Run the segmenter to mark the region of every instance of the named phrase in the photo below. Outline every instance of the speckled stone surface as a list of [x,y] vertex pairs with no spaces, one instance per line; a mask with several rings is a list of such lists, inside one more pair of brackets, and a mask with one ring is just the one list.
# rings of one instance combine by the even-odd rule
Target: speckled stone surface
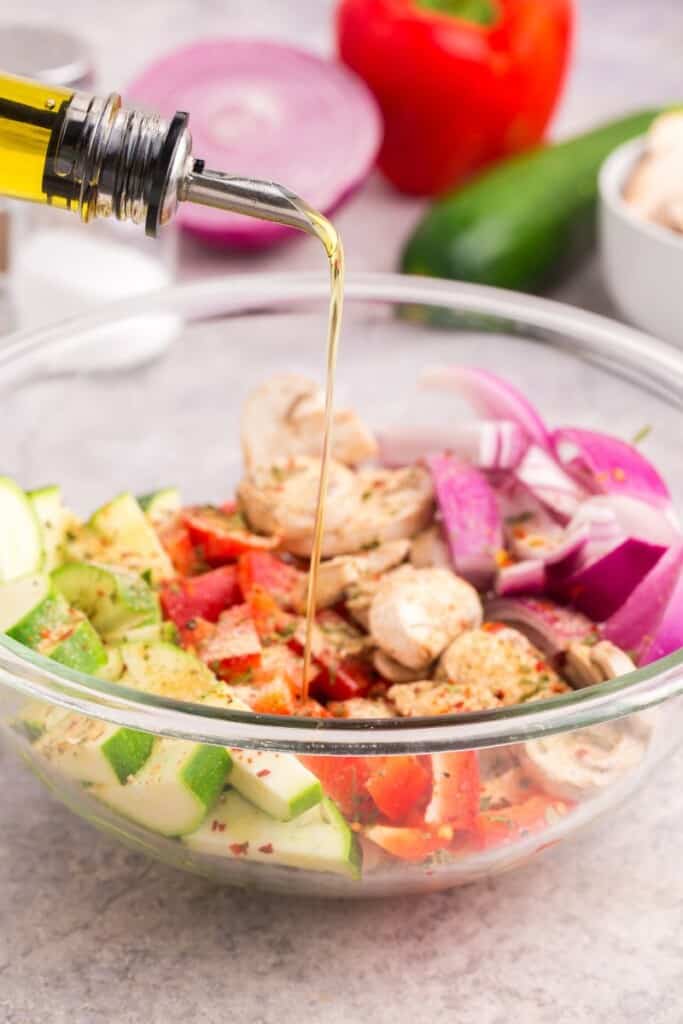
[[[433,1024],[548,1024],[679,1024],[683,1018],[683,886],[680,863],[683,834],[683,751],[661,766],[639,795],[593,831],[510,875],[452,892],[366,904],[320,903],[225,890],[157,865],[105,838],[57,804],[7,751],[0,750],[0,1022],[6,1024],[222,1024],[232,1020],[245,1024]],[[683,8],[677,0],[584,0],[576,69],[557,124],[569,131],[603,114],[680,94],[680,55],[683,49]],[[325,49],[328,0],[217,2],[213,0],[114,0],[105,5],[64,0],[64,21],[90,34],[106,87],[126,80],[148,56],[182,40],[229,29],[295,38]],[[419,212],[419,203],[396,198],[377,180],[339,217],[353,269],[389,269],[397,244]],[[610,310],[593,267],[588,269],[561,293],[568,301],[604,311]],[[317,254],[305,245],[249,263],[250,268],[318,266]],[[5,0],[0,17],[44,19],[55,7],[46,0]],[[186,244],[182,259],[187,277],[224,268],[226,262]]]

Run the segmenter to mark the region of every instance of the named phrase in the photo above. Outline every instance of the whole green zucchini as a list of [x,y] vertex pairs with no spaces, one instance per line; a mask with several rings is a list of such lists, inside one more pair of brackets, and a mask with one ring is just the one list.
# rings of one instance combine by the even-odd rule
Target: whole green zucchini
[[615,147],[646,132],[658,111],[643,111],[604,125],[582,135],[529,152],[500,163],[437,202],[428,211],[403,250],[401,267],[404,272],[461,280],[526,291],[536,291],[553,282],[583,259],[594,245],[598,171],[603,161]]

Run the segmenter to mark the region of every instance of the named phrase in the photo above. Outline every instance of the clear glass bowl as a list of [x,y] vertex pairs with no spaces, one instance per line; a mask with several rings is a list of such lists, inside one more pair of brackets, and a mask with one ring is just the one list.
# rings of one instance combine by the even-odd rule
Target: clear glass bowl
[[[626,677],[553,700],[499,711],[426,719],[355,721],[278,718],[201,707],[151,696],[72,672],[0,637],[0,728],[3,738],[68,807],[128,844],[176,866],[232,884],[333,896],[365,896],[446,888],[509,869],[574,833],[623,800],[676,745],[683,725],[683,652]],[[229,497],[240,475],[238,424],[242,400],[267,375],[286,369],[322,377],[328,282],[318,275],[232,276],[177,288],[27,335],[16,335],[0,349],[0,381],[3,385],[3,470],[28,488],[59,481],[71,506],[85,514],[123,489],[140,493],[177,482],[189,502]],[[551,423],[603,428],[628,438],[652,423],[646,449],[668,480],[679,508],[683,494],[680,452],[680,412],[683,399],[683,354],[616,323],[548,301],[482,288],[408,277],[364,275],[348,280],[337,398],[351,402],[374,425],[426,423],[467,414],[452,397],[417,392],[415,381],[425,363],[471,363],[495,371],[525,390]],[[251,848],[252,823],[231,827],[209,815],[204,844],[162,836],[109,809],[85,786],[44,758],[19,724],[28,701],[72,710],[91,719],[153,734],[259,752],[275,751],[308,758],[351,825],[335,823],[318,807],[286,827],[260,812]],[[356,819],[368,820],[367,774],[382,769],[387,777],[401,770],[462,774],[465,790],[478,769],[485,788],[476,827],[416,828],[413,834],[376,833],[386,848],[368,840]],[[177,339],[164,359],[124,373],[78,375],[79,349],[106,337],[123,345],[131,331],[175,323]],[[590,772],[563,769],[569,752],[589,763]],[[402,798],[424,807],[425,795],[402,788]]]

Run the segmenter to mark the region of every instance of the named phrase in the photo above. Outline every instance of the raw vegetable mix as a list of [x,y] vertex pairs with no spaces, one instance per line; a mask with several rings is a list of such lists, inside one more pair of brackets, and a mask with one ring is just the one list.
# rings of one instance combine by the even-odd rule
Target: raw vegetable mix
[[[120,494],[83,523],[65,507],[57,486],[26,493],[13,481],[0,479],[0,627],[11,639],[74,669],[145,693],[253,714],[372,720],[479,712],[566,695],[575,688],[602,684],[683,647],[683,540],[665,481],[640,451],[618,438],[574,428],[550,429],[521,392],[489,372],[457,366],[425,370],[422,386],[455,392],[472,405],[473,419],[440,427],[386,430],[379,437],[350,409],[338,409],[311,672],[303,686],[304,611],[319,459],[319,391],[311,381],[293,375],[268,381],[248,398],[243,417],[244,475],[236,494],[217,504],[184,505],[173,487],[140,497]],[[15,721],[45,768],[86,787],[91,797],[143,828],[186,844],[192,856],[226,858],[355,877],[400,863],[467,864],[520,843],[543,845],[556,822],[640,766],[650,741],[646,724],[631,720],[534,740],[501,750],[339,757],[237,750],[151,736],[32,701]]]

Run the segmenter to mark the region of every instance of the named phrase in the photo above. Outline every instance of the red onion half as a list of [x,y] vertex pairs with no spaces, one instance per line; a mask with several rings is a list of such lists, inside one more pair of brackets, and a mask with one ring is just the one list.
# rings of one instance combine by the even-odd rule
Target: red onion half
[[[376,102],[364,83],[344,66],[290,46],[258,39],[215,39],[191,44],[156,61],[128,87],[127,93],[135,102],[167,116],[180,109],[189,111],[194,153],[213,170],[278,182],[295,192],[321,213],[330,213],[359,186],[372,168],[381,139],[381,121]],[[282,225],[186,203],[180,208],[178,221],[188,231],[211,245],[260,249],[298,233]]]

